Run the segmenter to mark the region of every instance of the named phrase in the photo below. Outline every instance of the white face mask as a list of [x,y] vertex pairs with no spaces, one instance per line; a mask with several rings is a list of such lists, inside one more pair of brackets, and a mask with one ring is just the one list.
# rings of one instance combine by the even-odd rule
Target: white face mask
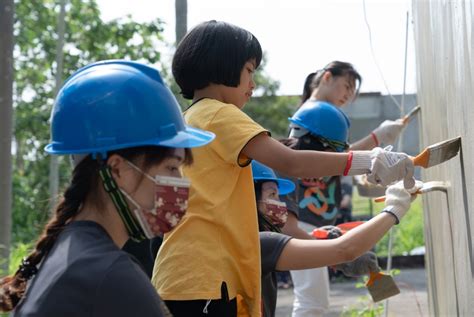
[[190,183],[189,179],[157,175],[153,177],[143,171],[132,163],[128,162],[128,164],[141,173],[150,180],[155,183],[154,206],[152,209],[146,209],[141,206],[127,193],[121,189],[121,191],[124,195],[135,207],[133,212],[146,236],[150,239],[161,235],[172,230],[177,225],[184,215],[187,209]]
[[261,212],[270,219],[273,225],[279,227],[283,227],[287,221],[288,213],[286,203],[277,200],[267,199],[259,201],[260,207]]

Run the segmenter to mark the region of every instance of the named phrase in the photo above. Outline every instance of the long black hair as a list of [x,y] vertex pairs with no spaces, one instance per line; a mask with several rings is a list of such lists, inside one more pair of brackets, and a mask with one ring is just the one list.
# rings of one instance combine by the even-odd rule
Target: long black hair
[[[42,233],[37,241],[34,249],[23,261],[16,273],[11,276],[7,276],[0,280],[0,312],[7,312],[13,310],[23,297],[25,293],[28,280],[34,276],[37,272],[37,267],[53,247],[59,235],[70,221],[78,214],[80,207],[87,198],[93,199],[99,206],[101,201],[99,188],[100,184],[99,170],[102,163],[94,159],[90,155],[85,158],[74,168],[71,181],[64,193],[62,200],[57,206],[54,215],[45,227]],[[146,170],[153,165],[158,164],[168,157],[173,155],[174,148],[154,146],[144,146],[142,147],[129,148],[110,152],[109,155],[113,154],[117,154],[130,161],[138,164]],[[185,149],[185,159],[184,164],[192,164],[192,155],[190,149]]]

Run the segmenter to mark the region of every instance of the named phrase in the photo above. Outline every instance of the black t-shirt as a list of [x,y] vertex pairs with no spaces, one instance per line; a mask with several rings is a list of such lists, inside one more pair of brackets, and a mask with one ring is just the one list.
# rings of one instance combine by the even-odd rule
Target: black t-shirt
[[325,177],[317,179],[292,179],[296,186],[295,191],[279,198],[286,203],[289,211],[295,214],[299,221],[305,222],[313,225],[317,227],[328,225],[333,225],[336,221],[342,196],[341,193],[341,183],[339,175],[330,177]]
[[281,234],[273,232],[260,232],[261,258],[262,274],[261,278],[262,282],[262,293],[263,313],[263,317],[272,317],[275,315],[277,296],[277,282],[275,270],[279,258],[284,247],[291,237]]
[[14,311],[13,316],[46,316],[50,317],[61,316],[163,316],[161,307],[162,302],[149,280],[140,267],[134,262],[130,256],[118,248],[104,229],[97,223],[90,221],[76,221],[67,225],[65,229],[61,232],[54,246],[42,263],[37,274],[29,284],[25,296]]
[[158,237],[151,239],[146,239],[140,242],[134,242],[133,240],[129,239],[123,247],[122,250],[126,252],[131,255],[139,262],[147,276],[151,279],[152,277],[154,262],[159,249],[163,241],[163,237]]

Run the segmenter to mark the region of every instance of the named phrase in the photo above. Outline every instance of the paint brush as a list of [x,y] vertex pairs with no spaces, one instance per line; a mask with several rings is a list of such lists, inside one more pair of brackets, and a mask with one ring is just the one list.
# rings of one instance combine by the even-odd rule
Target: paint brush
[[[422,194],[434,191],[438,191],[447,192],[449,185],[447,182],[439,181],[430,181],[422,184],[424,185],[419,190],[412,194],[413,195]],[[381,202],[385,201],[386,197],[385,196],[381,196],[374,199],[375,202]]]
[[374,302],[378,302],[384,299],[391,297],[400,293],[400,291],[398,287],[393,279],[390,275],[379,272],[371,272],[369,276],[369,280],[367,281],[366,286]]
[[419,166],[424,168],[428,168],[437,165],[446,161],[457,155],[459,151],[461,143],[461,137],[457,137],[452,139],[447,140],[428,146],[425,150],[412,159],[415,166]]
[[420,112],[421,108],[419,105],[415,107],[412,110],[402,118],[403,124],[406,124],[411,121],[414,116],[418,113]]

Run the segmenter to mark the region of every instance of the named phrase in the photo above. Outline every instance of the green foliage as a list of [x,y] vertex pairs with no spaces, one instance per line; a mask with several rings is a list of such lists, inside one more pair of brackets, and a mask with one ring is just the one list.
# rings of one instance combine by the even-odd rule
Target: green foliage
[[[16,0],[15,5],[15,23],[14,28],[16,45],[14,52],[15,69],[14,88],[14,146],[13,205],[13,242],[34,240],[48,216],[48,189],[49,159],[43,150],[49,139],[49,130],[48,119],[54,98],[56,65],[55,61],[58,36],[56,32],[59,9],[59,2],[51,0],[37,1],[24,1]],[[120,58],[143,61],[155,65],[160,59],[158,44],[162,43],[162,22],[158,19],[148,23],[136,23],[129,17],[103,22],[100,17],[100,12],[95,0],[69,0],[66,9],[66,24],[64,49],[63,80],[79,68],[94,61]],[[68,181],[70,173],[70,168],[67,160],[61,160],[59,175],[62,186]]]
[[[8,272],[5,272],[1,269],[4,259],[0,259],[0,279],[8,275],[13,275],[18,269],[22,259],[28,255],[32,248],[32,244],[19,243],[11,248],[10,257],[9,267]],[[0,312],[0,317],[6,317],[10,314]]]
[[17,271],[22,259],[27,256],[31,252],[32,248],[32,243],[18,243],[12,250],[10,254],[9,273],[10,275],[15,273]]
[[[14,131],[13,220],[13,243],[35,240],[48,218],[49,194],[49,157],[42,150],[49,140],[49,118],[54,99],[56,65],[55,61],[58,36],[56,31],[59,12],[59,1],[50,0],[38,1],[25,1],[15,0],[15,23],[14,28],[16,44],[14,53],[15,67],[14,100]],[[79,68],[94,61],[120,58],[143,61],[152,64],[160,64],[160,47],[168,46],[162,39],[163,23],[158,19],[148,23],[135,23],[130,16],[106,22],[101,20],[98,6],[94,0],[69,0],[66,8],[64,56],[62,79],[66,78]],[[286,134],[288,116],[292,114],[292,106],[297,103],[290,99],[280,99],[275,96],[279,83],[270,79],[260,70],[256,75],[258,90],[261,97],[250,103],[248,111],[253,112],[255,119],[271,130],[278,137]],[[161,65],[162,75],[169,82],[183,109],[190,103],[179,96],[179,91],[166,65]],[[60,183],[63,188],[70,178],[70,167],[67,159],[60,159]]]
[[[415,248],[424,245],[424,237],[423,226],[424,222],[423,217],[422,197],[417,197],[417,199],[412,203],[409,211],[403,219],[400,225],[393,227],[393,235],[392,255],[405,255]],[[354,215],[367,216],[370,214],[370,208],[369,199],[358,195],[356,190],[354,191],[353,200],[353,205]],[[387,256],[388,252],[388,244],[389,234],[386,234],[382,240],[380,240],[376,246],[376,251],[378,256]],[[373,214],[375,215],[382,211],[384,204],[382,203],[373,203]]]
[[[412,204],[409,212],[404,217],[400,224],[393,227],[393,236],[392,255],[406,255],[414,248],[424,245],[423,220],[423,214],[422,201],[419,196]],[[387,233],[382,240],[380,240],[376,247],[377,255],[380,256],[388,256],[388,242],[389,236]],[[383,204],[380,204],[377,208],[383,208]]]
[[[11,275],[15,273],[17,271],[22,259],[28,255],[32,248],[32,244],[30,243],[23,243],[19,242],[15,246],[11,248],[10,255],[8,272],[6,272],[0,271],[0,277],[2,277],[6,275]],[[4,259],[0,259],[0,264],[4,263]]]
[[298,101],[298,97],[282,96],[284,97],[270,96],[264,96],[260,97],[255,97],[245,106],[244,111],[263,127],[269,130],[274,138],[286,138],[288,133],[288,128],[289,124],[288,117],[291,117],[296,110],[296,106]]
[[382,316],[384,309],[383,303],[375,303],[371,300],[370,296],[364,296],[358,299],[358,304],[349,306],[350,307],[345,307],[341,315],[343,317],[373,317]]

